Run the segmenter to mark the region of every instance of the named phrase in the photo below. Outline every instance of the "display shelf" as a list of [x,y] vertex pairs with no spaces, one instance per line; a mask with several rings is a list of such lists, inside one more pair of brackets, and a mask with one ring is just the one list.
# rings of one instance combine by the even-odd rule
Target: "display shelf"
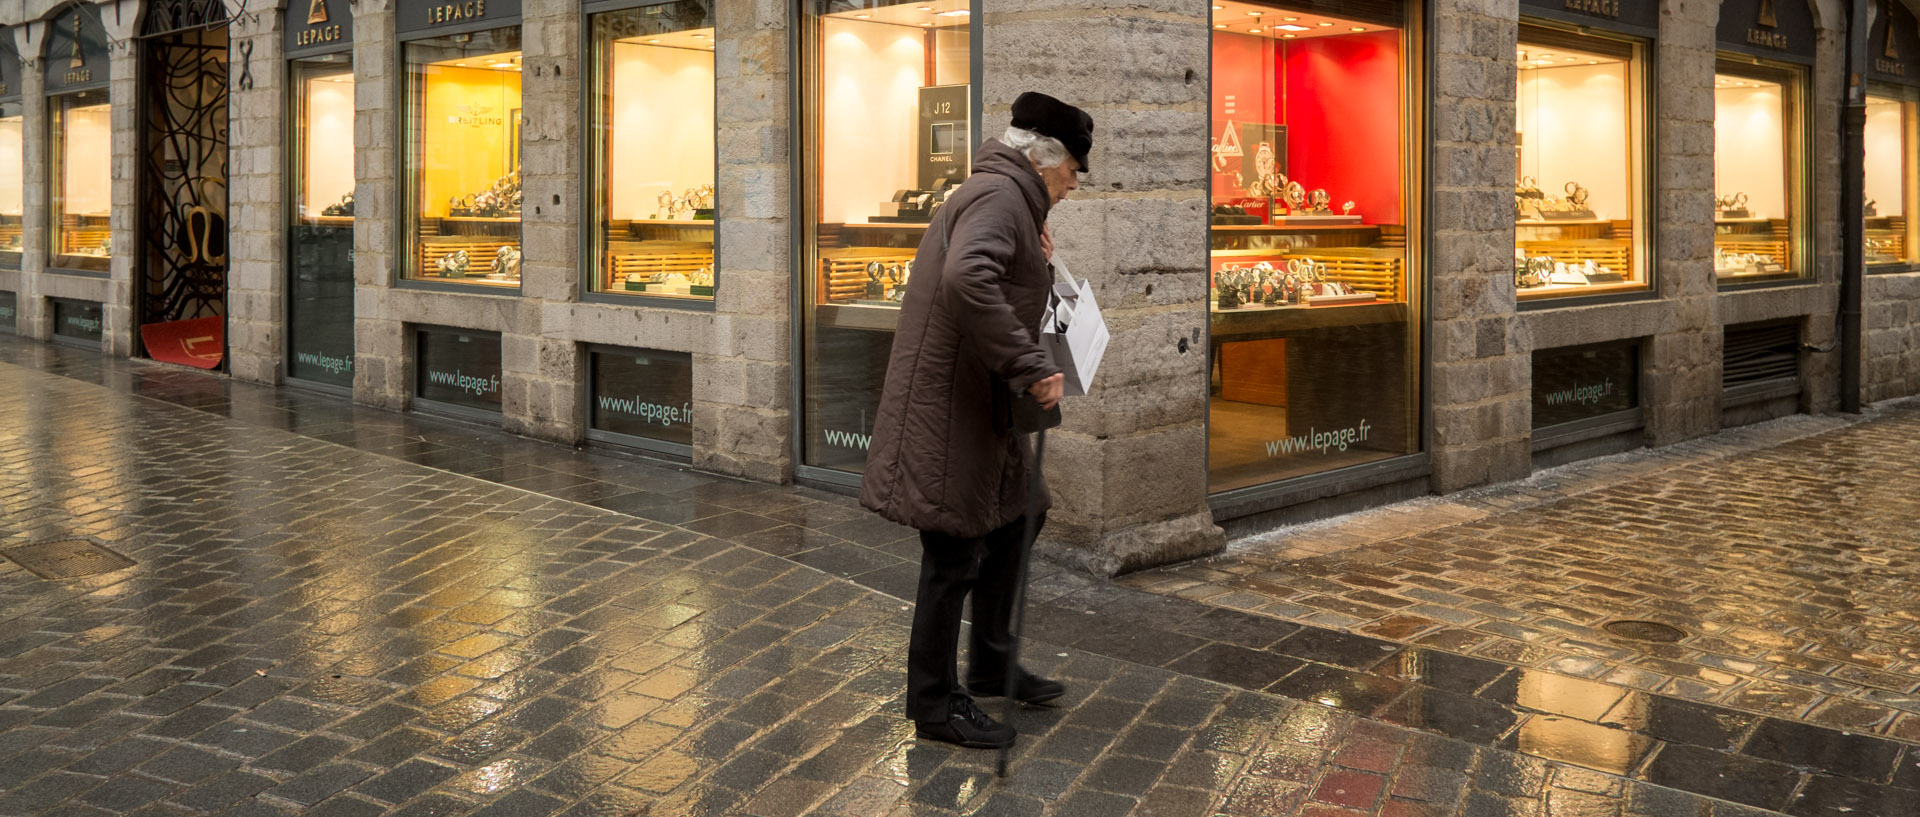
[[[1362,223],[1360,216],[1343,217],[1334,216],[1330,218],[1351,218],[1350,222],[1330,222],[1322,221],[1273,224],[1243,225],[1211,225],[1211,229],[1217,232],[1240,233],[1277,233],[1296,232],[1304,228],[1316,231],[1378,231],[1381,225],[1369,225]],[[1275,220],[1284,222],[1288,217],[1281,217]]]
[[1541,286],[1518,289],[1515,294],[1518,300],[1527,301],[1562,297],[1604,295],[1641,291],[1649,288],[1646,283],[1634,281],[1616,283],[1580,285],[1576,284],[1548,284]]
[[1406,292],[1401,250],[1394,248],[1368,247],[1330,247],[1292,250],[1216,250],[1211,254],[1214,259],[1236,263],[1244,261],[1249,265],[1263,261],[1283,263],[1294,258],[1312,260],[1322,268],[1327,280],[1346,284],[1358,291],[1375,293],[1384,301],[1404,301]]

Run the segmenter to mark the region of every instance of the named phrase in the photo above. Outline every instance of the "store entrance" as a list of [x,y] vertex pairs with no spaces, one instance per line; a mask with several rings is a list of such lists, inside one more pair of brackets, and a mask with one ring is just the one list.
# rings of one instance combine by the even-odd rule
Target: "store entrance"
[[224,4],[187,2],[152,7],[140,43],[141,75],[138,184],[140,237],[136,303],[141,348],[149,358],[209,369],[224,369],[228,253],[228,111],[229,55]]

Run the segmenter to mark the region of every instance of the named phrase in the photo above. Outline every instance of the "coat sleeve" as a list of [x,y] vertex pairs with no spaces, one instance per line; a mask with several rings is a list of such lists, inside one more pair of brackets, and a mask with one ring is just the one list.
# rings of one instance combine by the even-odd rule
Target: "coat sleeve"
[[960,211],[954,219],[941,285],[962,338],[990,370],[1018,391],[1060,371],[1038,345],[1033,331],[1021,323],[1005,292],[1015,250],[1016,218],[1028,216],[1025,202],[1014,191],[993,190]]

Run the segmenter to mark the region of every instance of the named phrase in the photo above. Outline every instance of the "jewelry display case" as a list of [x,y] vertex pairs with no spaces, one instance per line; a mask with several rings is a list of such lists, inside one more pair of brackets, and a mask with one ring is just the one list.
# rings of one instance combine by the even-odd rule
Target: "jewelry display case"
[[519,26],[501,28],[415,40],[403,44],[408,77],[407,154],[412,204],[409,225],[414,244],[406,265],[408,278],[514,288],[520,284],[522,194],[520,176],[521,55]]
[[0,102],[0,266],[18,267],[23,251],[23,228],[25,188],[24,169],[24,124],[23,105],[18,102]]
[[1920,87],[1874,84],[1867,97],[1865,138],[1864,245],[1866,264],[1905,269],[1915,263],[1916,226],[1911,215],[1920,204],[1916,173],[1920,173],[1920,159],[1916,159],[1916,145],[1920,145],[1920,92]]
[[1412,5],[1377,3],[1334,10],[1326,4],[1236,3],[1218,4],[1213,11],[1209,315],[1210,333],[1209,488],[1216,494],[1418,452],[1417,314],[1420,289],[1414,259],[1418,151],[1413,146],[1418,77],[1408,61]]
[[53,157],[51,224],[53,235],[51,265],[58,268],[103,273],[108,271],[111,236],[110,214],[112,202],[111,151],[111,114],[106,90],[92,90],[61,95],[49,100],[53,137],[50,141]]
[[974,10],[967,0],[808,0],[804,3],[802,104],[806,114],[802,194],[807,213],[799,286],[805,309],[803,465],[843,472],[861,471],[902,301],[912,284],[912,261],[930,223],[971,170],[971,150],[986,136],[975,130]]
[[600,188],[592,200],[599,228],[591,237],[597,264],[589,282],[592,292],[710,301],[715,292],[715,121],[714,26],[712,4],[681,0],[593,14],[594,71],[591,117],[593,140],[591,177]]
[[1638,291],[1649,287],[1647,247],[1637,226],[1645,222],[1646,200],[1645,41],[1628,36],[1531,21],[1522,23],[1517,55],[1514,287],[1520,301]]
[[1724,282],[1793,278],[1805,276],[1804,246],[1806,173],[1802,116],[1806,72],[1805,67],[1725,55],[1719,59],[1715,80],[1716,123],[1715,274]]

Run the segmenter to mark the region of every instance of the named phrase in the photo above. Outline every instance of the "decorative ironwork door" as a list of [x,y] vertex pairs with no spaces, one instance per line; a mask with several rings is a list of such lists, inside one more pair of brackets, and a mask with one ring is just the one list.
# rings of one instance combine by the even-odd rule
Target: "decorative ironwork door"
[[141,210],[140,321],[145,324],[224,315],[228,264],[228,33],[222,25],[201,24],[155,33],[173,17],[149,12],[149,33],[142,37],[140,206]]

